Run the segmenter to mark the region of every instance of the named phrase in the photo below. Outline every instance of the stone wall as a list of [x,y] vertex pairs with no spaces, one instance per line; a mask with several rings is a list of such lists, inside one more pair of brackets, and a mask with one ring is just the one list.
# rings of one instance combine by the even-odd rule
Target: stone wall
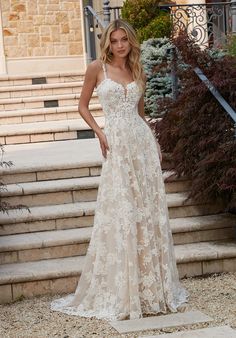
[[83,54],[80,0],[1,0],[2,23],[3,27],[3,35],[5,55],[8,58],[17,58],[47,56],[74,56]]

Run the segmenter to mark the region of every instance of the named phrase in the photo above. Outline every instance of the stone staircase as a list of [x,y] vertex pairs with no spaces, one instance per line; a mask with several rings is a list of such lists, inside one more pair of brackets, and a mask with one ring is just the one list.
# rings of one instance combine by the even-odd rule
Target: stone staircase
[[[83,73],[64,73],[60,74],[43,75],[40,77],[27,77],[13,76],[9,77],[5,76],[0,76],[0,140],[1,144],[18,144],[47,141],[51,141],[71,139],[76,139],[84,136],[87,132],[89,137],[94,137],[94,134],[89,130],[87,125],[82,121],[78,112],[78,103],[83,82]],[[93,116],[102,116],[101,108],[98,103],[97,94],[92,96],[90,107]]]
[[[64,114],[61,121],[56,111],[52,112],[50,107],[19,107],[0,111],[1,118],[5,119],[5,125],[0,127],[1,135],[6,142],[4,160],[11,160],[15,164],[10,168],[1,168],[2,181],[7,185],[7,190],[2,192],[2,199],[10,203],[20,203],[28,205],[31,210],[12,210],[7,214],[1,214],[0,221],[0,302],[8,302],[24,296],[28,297],[48,293],[73,292],[82,269],[92,230],[97,191],[102,162],[102,158],[98,139],[93,137],[89,129],[78,114],[73,117]],[[186,199],[189,184],[189,180],[170,177],[170,163],[164,159],[163,166],[171,226],[174,240],[178,268],[181,277],[194,276],[215,272],[236,271],[236,242],[234,238],[234,229],[236,218],[232,215],[225,213],[223,205],[208,203],[209,204],[197,203]],[[75,88],[79,91],[83,75],[75,74],[54,75],[46,77],[47,84],[32,84],[32,79],[14,78],[2,80],[4,97],[0,99],[7,105],[15,97],[17,90],[22,96],[18,100],[24,104],[30,97],[29,91],[36,102],[45,102],[45,98],[69,95],[78,95]],[[61,140],[55,136],[58,133],[66,133],[58,130],[59,124],[74,127],[74,137],[64,135],[66,140]],[[103,126],[104,122],[98,102],[94,101],[97,111],[93,111],[99,124]],[[22,120],[27,114],[32,117],[45,116],[45,121],[27,122]],[[59,108],[68,114],[67,106],[77,111],[78,98],[72,106],[63,103]],[[62,92],[47,93],[43,94],[40,90],[57,90]],[[87,131],[83,139],[78,136],[79,131]],[[54,133],[55,138],[51,140],[44,136]],[[67,93],[68,88],[76,91],[74,94]],[[21,120],[12,120],[15,113]],[[46,120],[51,114],[52,121]],[[39,135],[37,140],[31,135]],[[51,130],[45,130],[50,124]],[[11,136],[13,142],[7,142]],[[39,90],[38,95],[32,93]]]

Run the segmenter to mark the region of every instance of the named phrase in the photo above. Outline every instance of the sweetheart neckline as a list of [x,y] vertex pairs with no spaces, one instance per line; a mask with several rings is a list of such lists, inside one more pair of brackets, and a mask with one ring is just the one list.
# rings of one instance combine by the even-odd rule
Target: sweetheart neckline
[[126,90],[128,86],[134,83],[137,83],[134,81],[132,81],[125,85],[125,86],[122,84],[109,78],[105,78],[97,85],[96,90],[98,90],[98,89],[102,83],[106,81],[107,80],[108,80],[118,85],[122,86],[124,90]]

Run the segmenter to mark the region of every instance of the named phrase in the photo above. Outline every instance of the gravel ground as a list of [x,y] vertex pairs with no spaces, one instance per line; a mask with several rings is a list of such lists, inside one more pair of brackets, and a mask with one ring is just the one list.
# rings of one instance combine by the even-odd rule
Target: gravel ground
[[51,300],[59,296],[46,296],[30,299],[26,299],[10,304],[0,305],[0,338],[7,338],[83,338],[98,337],[102,338],[119,337],[130,337],[134,338],[146,334],[150,335],[177,331],[191,329],[201,328],[210,326],[229,325],[236,330],[236,273],[224,273],[216,275],[216,274],[206,277],[182,279],[182,283],[187,288],[190,293],[190,297],[188,305],[188,310],[193,310],[197,309],[214,318],[214,321],[208,324],[199,324],[186,327],[144,331],[137,333],[119,335],[106,321],[70,316],[60,313],[50,311],[49,306]]

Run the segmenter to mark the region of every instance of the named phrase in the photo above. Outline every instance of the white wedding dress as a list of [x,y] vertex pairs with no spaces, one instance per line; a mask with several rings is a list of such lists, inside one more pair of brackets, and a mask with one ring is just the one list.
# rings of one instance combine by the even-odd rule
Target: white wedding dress
[[97,86],[97,91],[105,116],[105,125],[104,129],[110,149],[103,163],[95,213],[93,231],[84,266],[75,294],[53,301],[50,309],[73,315],[88,317],[95,317],[108,320],[134,319],[139,318],[146,314],[153,314],[171,312],[176,312],[178,307],[187,301],[188,293],[180,284],[174,253],[173,241],[169,223],[165,191],[156,142],[151,130],[138,113],[138,104],[141,94],[136,82],[131,82],[125,87],[107,77],[105,65],[103,65],[104,73],[104,80]]

